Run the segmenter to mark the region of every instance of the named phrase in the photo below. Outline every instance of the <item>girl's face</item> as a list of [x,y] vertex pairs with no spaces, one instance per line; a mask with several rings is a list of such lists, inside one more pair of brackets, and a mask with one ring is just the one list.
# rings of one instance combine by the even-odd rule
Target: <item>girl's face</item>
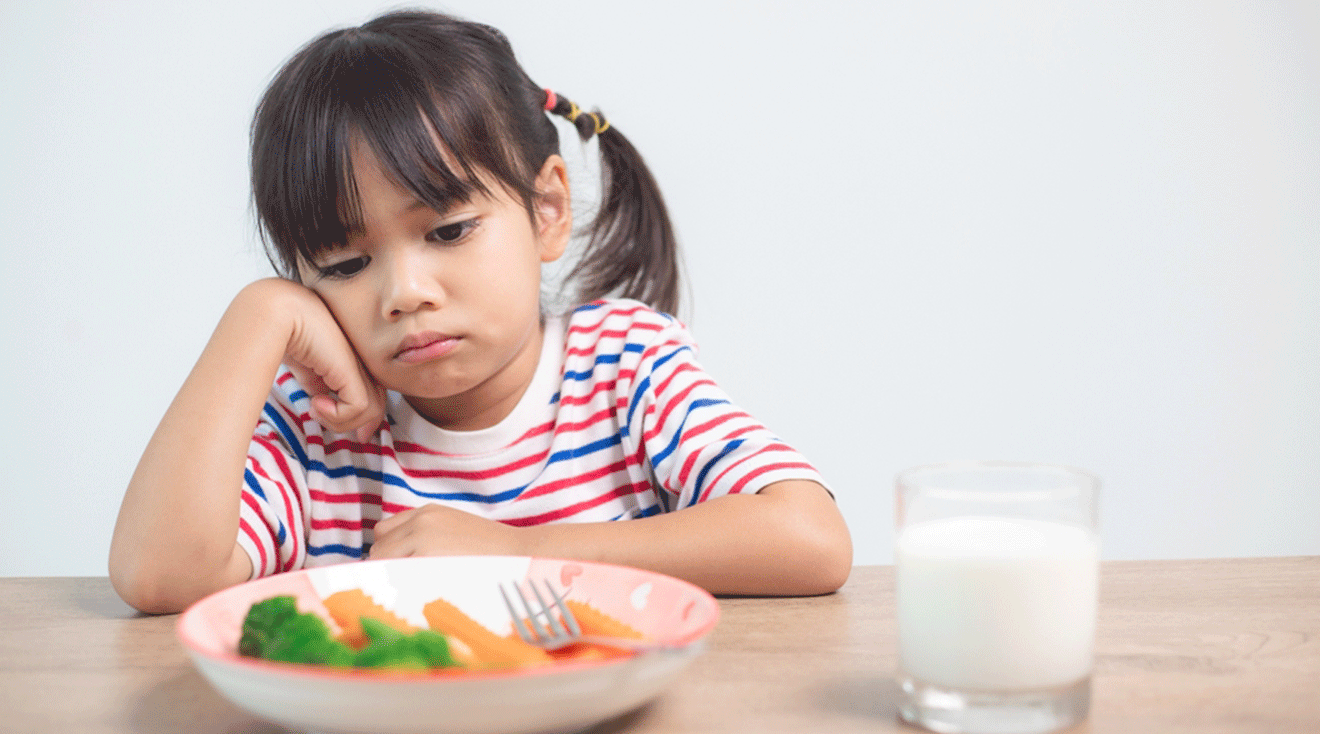
[[300,262],[301,279],[324,300],[369,372],[385,387],[402,393],[421,414],[442,427],[469,431],[494,425],[512,410],[533,377],[539,359],[542,334],[539,308],[541,265],[562,255],[572,230],[565,162],[556,155],[548,159],[538,176],[534,217],[494,179],[483,180],[492,194],[478,194],[448,211],[436,212],[394,183],[366,148],[359,146],[352,157],[364,229],[351,234],[346,246],[323,254],[315,263]]

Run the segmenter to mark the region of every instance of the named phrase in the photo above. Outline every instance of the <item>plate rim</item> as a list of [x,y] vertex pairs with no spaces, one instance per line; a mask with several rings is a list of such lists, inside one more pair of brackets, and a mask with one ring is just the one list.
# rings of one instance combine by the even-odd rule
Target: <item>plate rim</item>
[[301,677],[349,682],[412,683],[451,683],[519,677],[565,675],[589,669],[617,665],[645,656],[673,654],[691,655],[695,653],[693,646],[700,642],[717,626],[722,611],[717,598],[696,584],[664,573],[622,564],[545,556],[521,556],[486,554],[468,554],[449,556],[420,556],[345,562],[349,564],[383,564],[403,562],[454,562],[474,558],[500,558],[554,563],[558,562],[614,568],[661,578],[687,588],[709,603],[710,618],[694,630],[672,641],[672,645],[639,653],[598,660],[569,660],[552,664],[476,671],[441,669],[420,671],[380,670],[357,668],[335,668],[322,665],[264,660],[240,655],[236,650],[216,652],[191,639],[185,627],[199,608],[214,598],[232,593],[234,589],[267,580],[299,574],[306,575],[331,566],[304,568],[256,578],[213,592],[190,604],[175,621],[175,636],[191,657],[199,657],[228,667],[257,672],[263,671]]

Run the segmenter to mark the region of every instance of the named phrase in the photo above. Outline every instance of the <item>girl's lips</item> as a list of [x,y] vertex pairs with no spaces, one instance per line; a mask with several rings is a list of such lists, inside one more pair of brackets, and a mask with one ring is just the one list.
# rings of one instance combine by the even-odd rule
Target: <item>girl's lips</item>
[[459,342],[459,338],[435,332],[424,332],[419,334],[409,335],[400,344],[394,356],[396,360],[407,363],[415,363],[427,361],[443,355],[452,350]]

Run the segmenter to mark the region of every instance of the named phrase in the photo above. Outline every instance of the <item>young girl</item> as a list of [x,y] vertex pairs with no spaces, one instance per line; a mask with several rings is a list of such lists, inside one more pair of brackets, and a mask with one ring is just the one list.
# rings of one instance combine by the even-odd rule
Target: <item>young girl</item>
[[[122,504],[111,547],[110,578],[123,599],[144,612],[175,612],[209,592],[262,575],[356,559],[445,554],[517,554],[605,561],[652,569],[728,594],[815,594],[837,590],[851,570],[850,534],[818,474],[802,457],[735,405],[698,366],[687,330],[673,318],[678,291],[676,247],[662,199],[639,154],[609,121],[530,81],[503,35],[489,27],[431,13],[399,12],[316,39],[288,61],[260,101],[252,131],[252,178],[256,207],[273,261],[285,277],[254,282],[236,296],[144,452]],[[583,258],[570,272],[581,306],[565,315],[543,313],[541,266],[563,256],[573,228],[568,177],[551,114],[569,118],[583,139],[598,138],[603,174],[602,199]]]

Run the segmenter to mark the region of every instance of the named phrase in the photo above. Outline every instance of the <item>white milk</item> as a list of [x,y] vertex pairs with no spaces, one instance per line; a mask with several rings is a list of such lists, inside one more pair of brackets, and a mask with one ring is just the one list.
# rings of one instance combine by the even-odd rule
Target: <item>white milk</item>
[[915,523],[902,528],[897,540],[897,591],[900,661],[904,672],[918,680],[944,688],[998,690],[1042,688],[1074,683],[1087,676],[1091,670],[1098,588],[1098,545],[1093,532],[1079,526],[1049,521],[969,516]]

